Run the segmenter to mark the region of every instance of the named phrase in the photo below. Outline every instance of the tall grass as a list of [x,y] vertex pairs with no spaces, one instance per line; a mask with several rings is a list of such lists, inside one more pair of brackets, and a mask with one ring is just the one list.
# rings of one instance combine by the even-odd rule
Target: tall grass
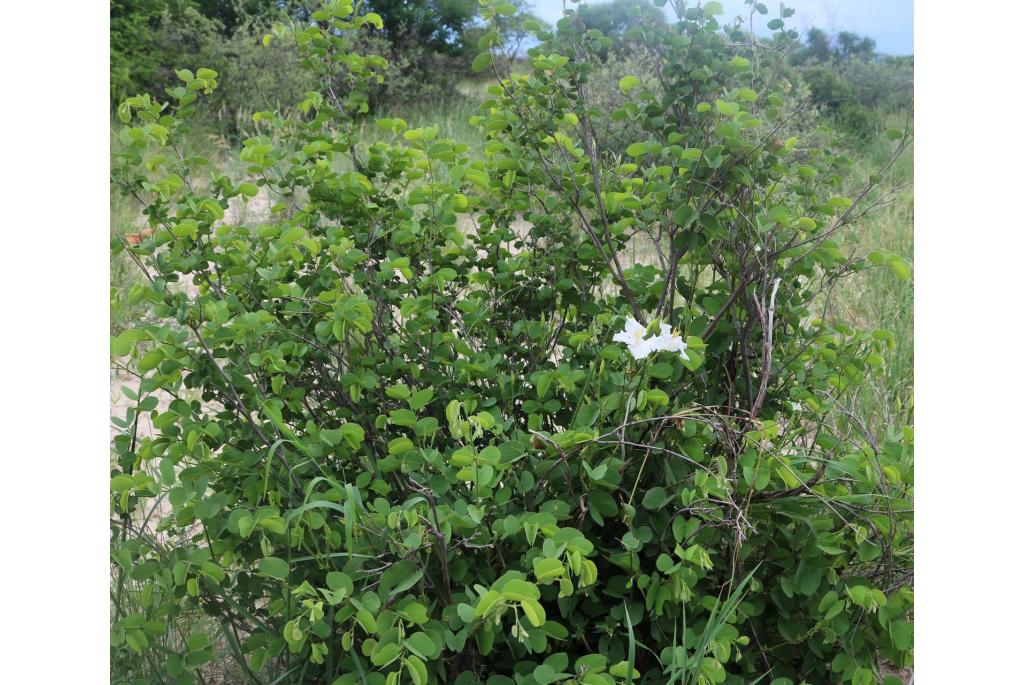
[[407,103],[403,108],[393,106],[363,120],[359,128],[360,137],[365,144],[385,139],[389,134],[384,133],[376,124],[378,118],[400,118],[406,121],[410,128],[418,128],[432,126],[438,127],[438,138],[449,138],[468,145],[470,156],[482,157],[485,140],[480,130],[470,124],[471,117],[478,113],[479,104],[483,96],[474,88],[467,92],[440,102]]
[[[857,410],[874,430],[882,434],[913,423],[914,312],[913,307],[914,279],[901,280],[886,266],[861,272],[842,281],[834,296],[833,315],[836,321],[849,323],[868,330],[885,329],[894,333],[895,343],[886,356],[884,365],[873,375],[870,392],[860,394]],[[867,215],[837,238],[846,253],[862,255],[880,249],[895,253],[913,266],[914,241],[913,232],[914,202],[912,186],[906,186],[883,207]],[[877,136],[854,153],[854,170],[849,180],[847,194],[852,193],[866,184],[870,175],[886,161],[894,145],[881,136]],[[911,147],[895,162],[886,186],[898,186],[909,184],[913,178],[913,148]],[[888,115],[885,124],[891,128],[903,128],[909,115],[905,112]]]

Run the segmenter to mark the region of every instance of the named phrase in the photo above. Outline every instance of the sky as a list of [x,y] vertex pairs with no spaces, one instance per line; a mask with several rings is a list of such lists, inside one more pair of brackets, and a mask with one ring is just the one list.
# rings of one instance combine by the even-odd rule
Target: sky
[[[893,55],[913,55],[914,44],[913,25],[913,0],[786,0],[785,5],[797,11],[788,21],[789,25],[802,32],[813,25],[831,34],[846,30],[873,38],[877,42],[877,52]],[[562,16],[563,0],[532,0],[535,14],[552,23]],[[779,0],[762,0],[769,8],[769,15],[755,15],[755,30],[759,33],[769,33],[764,24],[770,19],[778,16]],[[741,0],[720,0],[725,10],[724,18],[731,19],[738,15],[749,16],[749,7]],[[675,17],[667,5],[664,10],[671,19]],[[588,0],[592,5],[603,0]],[[695,0],[688,3],[691,7],[696,4]],[[575,6],[570,2],[566,2],[570,7]]]

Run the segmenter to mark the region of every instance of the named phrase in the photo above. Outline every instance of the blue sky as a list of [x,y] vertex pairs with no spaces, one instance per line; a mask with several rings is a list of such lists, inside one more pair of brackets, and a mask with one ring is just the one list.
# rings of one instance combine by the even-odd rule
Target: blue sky
[[[878,52],[894,55],[904,55],[913,54],[913,0],[786,0],[785,5],[797,11],[789,20],[791,26],[802,31],[811,26],[816,26],[830,33],[847,30],[871,37],[876,41]],[[562,15],[563,0],[533,0],[534,10],[537,15],[552,23]],[[742,0],[721,0],[726,12],[725,17],[731,18],[741,14],[746,17],[750,11]],[[759,25],[755,18],[755,29],[767,33],[764,25],[766,21],[778,15],[779,2],[775,0],[762,0],[769,8],[769,14],[763,17]],[[666,6],[666,12],[672,17],[671,10]],[[603,0],[587,0],[592,4]],[[692,6],[697,3],[692,0],[687,4]],[[570,7],[575,6],[570,2],[566,2]]]

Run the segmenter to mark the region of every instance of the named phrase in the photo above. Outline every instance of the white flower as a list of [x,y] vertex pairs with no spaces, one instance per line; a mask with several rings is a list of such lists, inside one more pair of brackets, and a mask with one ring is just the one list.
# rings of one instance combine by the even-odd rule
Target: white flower
[[626,319],[624,330],[612,336],[614,341],[624,343],[627,347],[629,351],[636,360],[642,359],[649,355],[653,350],[651,343],[651,339],[643,339],[646,332],[646,328],[632,317]]
[[689,357],[686,353],[687,345],[678,333],[674,333],[668,324],[662,323],[660,326],[660,334],[650,340],[653,350],[660,350],[679,353],[682,359],[689,361]]
[[686,353],[687,345],[678,334],[673,332],[668,324],[660,323],[660,331],[658,335],[645,338],[646,331],[645,327],[630,316],[626,321],[624,330],[612,336],[614,341],[624,343],[635,360],[644,359],[653,352],[662,351],[676,352],[680,354],[681,358],[688,361],[689,357]]

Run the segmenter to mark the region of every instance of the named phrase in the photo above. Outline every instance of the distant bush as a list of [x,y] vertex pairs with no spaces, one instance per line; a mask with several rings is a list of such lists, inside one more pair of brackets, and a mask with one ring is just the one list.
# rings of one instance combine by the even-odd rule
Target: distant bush
[[[847,157],[804,146],[786,130],[794,105],[757,67],[747,34],[716,22],[722,4],[708,1],[642,36],[647,49],[662,55],[662,75],[624,74],[616,83],[624,101],[611,112],[592,105],[586,83],[608,43],[573,20],[538,34],[524,73],[500,71],[472,123],[487,135],[483,153],[395,117],[377,122],[386,140],[371,143],[359,136],[371,86],[384,75],[385,59],[353,51],[353,33],[383,21],[340,0],[311,15],[317,23],[277,29],[274,42],[294,47],[317,87],[287,112],[256,112],[260,131],[238,150],[243,173],[233,178],[181,146],[202,98],[218,91],[222,76],[212,69],[180,70],[168,107],[143,94],[123,102],[113,180],[144,201],[149,230],[141,240],[116,245],[143,273],[128,300],[151,303],[155,322],[118,333],[110,350],[139,375],[126,416],[117,416],[110,484],[112,589],[111,660],[114,683],[186,683],[215,681],[349,685],[590,685],[878,683],[881,659],[902,667],[913,660],[913,431],[873,435],[855,413],[853,401],[885,365],[894,334],[830,324],[829,293],[842,278],[876,266],[908,279],[908,264],[892,254],[846,255],[833,239],[865,213],[907,140],[895,131],[888,159],[856,201],[837,195],[852,166]],[[610,116],[645,132],[619,155],[599,142],[594,123]],[[267,197],[271,207],[257,223],[225,221],[228,208]],[[491,27],[516,8],[487,0],[482,7]],[[477,73],[501,63],[486,49],[472,60]],[[786,9],[775,22],[774,41],[788,40]],[[497,29],[480,38],[490,48],[503,44]],[[138,433],[144,414],[155,432]]]
[[649,0],[608,0],[610,1],[593,4],[583,4],[578,7],[578,14],[588,30],[596,30],[609,37],[617,39],[624,37],[632,29],[647,26],[664,26],[666,21],[664,12]]
[[[660,63],[661,56],[643,43],[628,41],[619,49],[611,51],[603,59],[596,62],[587,77],[586,86],[589,102],[600,111],[609,113],[618,111],[633,97],[621,91],[618,84],[622,78],[636,74],[653,74]],[[599,148],[623,154],[628,146],[646,138],[645,121],[635,118],[605,116],[595,119],[594,132]],[[650,86],[656,97],[661,94],[659,83],[655,82]]]
[[[111,0],[111,101],[114,106],[130,94],[147,93],[156,98],[164,97],[164,87],[176,78],[170,65],[195,69],[202,65],[219,72],[223,86],[212,95],[209,109],[205,113],[229,136],[251,130],[251,113],[300,101],[304,93],[315,86],[293,49],[267,50],[261,46],[265,33],[273,21],[288,20],[300,27],[311,24],[311,12],[301,0],[230,0],[226,2],[205,2],[201,0]],[[477,0],[394,2],[390,0],[376,0],[367,7],[395,22],[384,30],[364,33],[357,40],[359,51],[381,55],[390,62],[388,81],[372,84],[368,98],[374,112],[408,103],[439,102],[459,97],[454,86],[469,74],[473,48],[482,33],[475,21],[478,9]],[[505,17],[505,29],[514,30]]]
[[294,46],[285,45],[275,49],[268,49],[262,42],[270,26],[256,23],[244,23],[231,37],[214,41],[208,45],[202,58],[190,59],[189,66],[210,65],[221,74],[220,85],[210,97],[209,112],[226,132],[233,133],[251,131],[253,127],[252,114],[258,111],[292,107],[303,99],[305,93],[318,86],[303,67]]
[[354,48],[366,53],[379,55],[388,61],[387,78],[380,83],[374,82],[369,85],[368,97],[371,110],[377,112],[391,108],[406,108],[421,107],[427,103],[441,103],[459,98],[458,84],[471,75],[470,66],[471,56],[438,52],[423,46],[413,45],[400,49],[395,47],[382,36],[370,33],[365,33],[354,40]]
[[849,60],[838,65],[837,70],[842,79],[849,85],[854,99],[863,106],[885,112],[905,110],[913,107],[914,57],[880,57],[872,60]]
[[164,87],[175,79],[173,67],[185,57],[202,60],[206,57],[205,50],[219,35],[220,25],[197,10],[191,0],[111,0],[110,11],[110,92],[112,107],[130,95],[141,93],[162,96]]
[[913,57],[878,56],[875,52],[875,44],[872,39],[844,31],[833,37],[813,27],[805,35],[805,45],[792,52],[791,60],[810,89],[814,102],[842,128],[861,137],[866,137],[879,129],[886,113],[913,108]]

